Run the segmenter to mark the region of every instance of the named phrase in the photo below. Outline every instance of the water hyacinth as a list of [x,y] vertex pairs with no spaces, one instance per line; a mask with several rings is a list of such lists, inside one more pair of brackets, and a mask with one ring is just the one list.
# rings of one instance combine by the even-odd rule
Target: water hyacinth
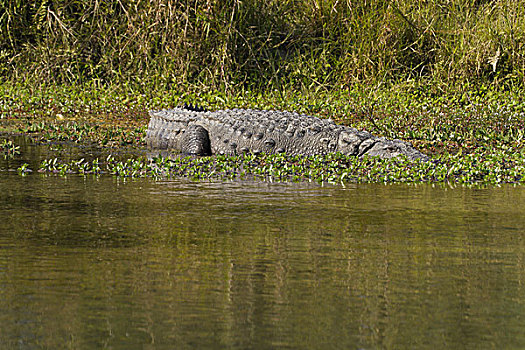
[[15,156],[16,155],[20,154],[20,147],[14,144],[15,143],[11,140],[3,140],[0,144],[0,150],[4,158],[11,158]]
[[62,163],[56,158],[42,161],[39,172],[44,173],[54,173],[59,175],[76,174],[109,174],[114,176],[131,178],[146,177],[158,178],[183,177],[195,180],[222,179],[257,179],[269,181],[304,181],[337,183],[346,182],[367,183],[372,182],[395,183],[438,183],[483,184],[524,183],[525,179],[525,159],[522,154],[499,153],[499,154],[442,155],[427,162],[419,161],[412,161],[403,158],[385,159],[365,157],[359,158],[337,154],[332,154],[321,156],[290,156],[282,154],[262,155],[250,154],[235,156],[199,157],[184,157],[178,156],[146,158],[142,157],[117,160],[111,155],[103,160],[97,158],[91,161],[81,160]]
[[18,131],[31,136],[37,141],[42,142],[59,142],[92,143],[97,144],[100,146],[123,146],[133,144],[138,146],[144,144],[143,140],[145,127],[126,127],[115,125],[101,125],[91,122],[84,122],[56,120],[41,121],[23,120],[18,127]]

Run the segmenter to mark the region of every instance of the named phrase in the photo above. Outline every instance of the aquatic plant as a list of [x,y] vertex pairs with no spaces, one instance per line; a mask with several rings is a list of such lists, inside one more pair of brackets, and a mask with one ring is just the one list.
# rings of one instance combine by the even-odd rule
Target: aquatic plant
[[109,174],[120,177],[151,177],[155,178],[168,177],[184,177],[196,180],[219,179],[258,179],[272,181],[305,181],[339,183],[345,182],[424,183],[493,184],[525,182],[525,157],[521,154],[501,152],[496,154],[444,154],[434,158],[430,162],[412,161],[403,158],[385,159],[370,157],[357,158],[338,154],[331,154],[323,156],[289,156],[284,154],[258,155],[249,154],[236,156],[196,157],[177,157],[129,158],[125,160],[117,160],[111,155],[101,162],[98,158],[88,162],[83,159],[66,163],[57,162],[56,158],[42,162],[39,171],[63,175],[72,173],[89,174]]
[[19,168],[18,166],[17,171],[19,175],[24,176],[28,173],[32,172],[32,170],[28,168],[29,166],[29,164],[28,163],[23,163]]
[[20,147],[14,144],[13,140],[8,140],[4,139],[0,144],[0,149],[4,157],[4,159],[7,158],[11,158],[15,156],[16,155],[20,154]]
[[17,130],[23,133],[29,135],[37,141],[44,142],[56,141],[60,142],[93,143],[103,146],[114,146],[116,147],[128,145],[140,145],[144,144],[144,127],[140,128],[138,127],[130,129],[112,125],[101,126],[92,122],[86,122],[44,121],[34,122],[31,120],[21,120]]

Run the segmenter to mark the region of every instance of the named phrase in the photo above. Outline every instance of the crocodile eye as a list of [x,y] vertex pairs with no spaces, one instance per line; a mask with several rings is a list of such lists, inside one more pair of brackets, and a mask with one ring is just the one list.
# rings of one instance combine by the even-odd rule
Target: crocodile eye
[[344,145],[355,142],[358,139],[354,133],[350,133],[345,131],[342,131],[339,136],[339,144]]

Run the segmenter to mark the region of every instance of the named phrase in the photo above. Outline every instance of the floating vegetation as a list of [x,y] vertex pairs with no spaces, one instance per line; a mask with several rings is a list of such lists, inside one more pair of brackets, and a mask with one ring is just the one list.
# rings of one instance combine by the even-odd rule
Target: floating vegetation
[[32,170],[28,168],[29,166],[29,164],[28,163],[24,163],[19,167],[17,168],[18,174],[22,175],[20,176],[24,176],[28,173],[32,172]]
[[52,173],[62,176],[70,174],[110,174],[114,176],[131,178],[146,177],[158,178],[183,177],[195,180],[223,179],[256,179],[272,181],[303,181],[337,183],[345,182],[366,183],[374,182],[387,183],[438,183],[483,184],[525,183],[525,158],[523,154],[499,153],[497,154],[471,154],[467,155],[455,154],[447,154],[436,157],[429,161],[411,161],[403,158],[387,159],[365,157],[360,158],[336,154],[320,156],[290,156],[281,154],[202,157],[159,157],[147,158],[143,157],[118,160],[111,155],[101,161],[98,157],[90,162],[83,159],[68,162],[62,162],[56,158],[42,161],[38,171],[42,173]]
[[13,157],[16,155],[20,154],[20,147],[14,144],[15,143],[11,140],[5,140],[4,138],[0,144],[0,148],[3,155],[4,159]]
[[144,145],[145,127],[124,127],[113,125],[107,125],[101,126],[94,123],[70,121],[66,122],[62,121],[36,121],[26,120],[20,122],[17,131],[30,136],[37,141],[42,142],[63,142],[86,143],[94,143],[100,146],[110,146],[117,147],[131,145],[139,146]]

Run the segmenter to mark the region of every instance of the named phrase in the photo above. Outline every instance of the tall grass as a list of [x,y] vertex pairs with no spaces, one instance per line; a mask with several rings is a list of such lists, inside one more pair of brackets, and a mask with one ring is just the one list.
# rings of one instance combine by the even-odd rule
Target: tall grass
[[488,84],[525,84],[525,0],[216,0],[0,0],[0,76],[7,79],[73,84],[86,81],[103,84],[160,85],[166,87],[192,84],[210,88],[247,86],[253,88],[301,87],[307,89],[337,89],[356,84],[377,84],[422,79],[443,85],[468,82],[480,82]]

